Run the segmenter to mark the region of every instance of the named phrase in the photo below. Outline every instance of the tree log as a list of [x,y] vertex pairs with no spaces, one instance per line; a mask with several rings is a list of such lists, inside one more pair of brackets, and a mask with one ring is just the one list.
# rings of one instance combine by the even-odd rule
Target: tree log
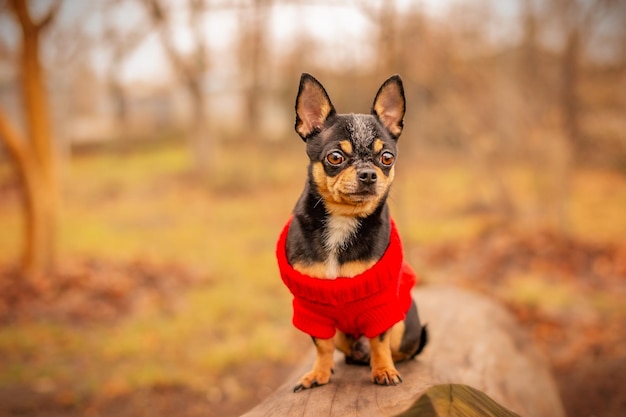
[[556,385],[545,361],[510,313],[497,303],[483,296],[448,287],[421,287],[414,292],[422,321],[427,323],[430,340],[423,353],[413,360],[396,364],[404,382],[397,386],[388,387],[372,384],[368,367],[344,364],[342,355],[336,353],[334,375],[328,385],[293,393],[292,389],[301,375],[310,369],[312,357],[281,386],[265,400],[242,417],[279,416],[390,416],[396,415],[443,416],[504,416],[563,417],[564,413]]

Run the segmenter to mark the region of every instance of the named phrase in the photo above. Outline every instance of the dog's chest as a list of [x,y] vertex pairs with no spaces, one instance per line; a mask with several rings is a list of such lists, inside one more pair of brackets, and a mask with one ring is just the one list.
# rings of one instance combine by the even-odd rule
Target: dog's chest
[[346,248],[354,237],[358,229],[359,225],[358,219],[353,217],[341,216],[330,216],[326,224],[325,245],[328,252],[328,257],[326,263],[326,278],[336,278],[341,275],[341,265],[339,262],[339,253]]
[[326,224],[325,243],[326,248],[331,252],[335,252],[347,246],[353,238],[359,227],[359,222],[357,218],[344,216],[330,216],[328,219]]
[[[321,231],[322,258],[318,256],[316,260],[311,262],[305,256],[300,260],[296,260],[292,265],[298,272],[312,277],[326,279],[334,279],[340,277],[350,278],[359,275],[372,267],[380,257],[376,256],[365,256],[361,258],[346,261],[346,258],[354,258],[354,256],[346,256],[353,248],[357,241],[364,238],[360,233],[361,224],[358,218],[334,215],[327,218]],[[305,237],[310,242],[319,242],[319,240]],[[313,247],[308,250],[314,251]]]

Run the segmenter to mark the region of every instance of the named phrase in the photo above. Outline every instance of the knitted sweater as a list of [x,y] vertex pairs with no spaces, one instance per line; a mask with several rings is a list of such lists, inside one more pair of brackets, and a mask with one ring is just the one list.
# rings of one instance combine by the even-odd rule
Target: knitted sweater
[[369,338],[378,336],[389,329],[395,324],[404,319],[411,304],[411,290],[416,282],[416,275],[408,264],[403,261],[402,244],[394,222],[391,220],[390,243],[382,257],[373,267],[358,275],[350,278],[322,279],[306,275],[297,271],[289,264],[286,254],[286,244],[289,227],[291,223],[291,218],[280,235],[276,251],[279,269],[283,281],[293,295],[293,325],[311,336],[322,339],[332,338],[337,328],[344,333],[356,337],[363,335]]

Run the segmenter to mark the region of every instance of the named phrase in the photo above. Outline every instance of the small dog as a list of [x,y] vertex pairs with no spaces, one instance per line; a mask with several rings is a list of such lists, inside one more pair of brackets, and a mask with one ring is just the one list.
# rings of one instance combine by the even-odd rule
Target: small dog
[[370,364],[372,382],[383,385],[396,385],[402,381],[393,361],[409,359],[420,353],[427,341],[426,327],[420,324],[416,306],[410,292],[416,281],[414,272],[403,260],[401,241],[385,201],[394,177],[398,138],[402,132],[405,109],[405,98],[401,78],[396,75],[385,81],[376,94],[370,114],[337,114],[323,86],[310,74],[302,74],[295,106],[296,116],[295,130],[306,143],[306,151],[309,158],[308,179],[291,217],[281,234],[277,246],[277,258],[282,279],[293,295],[294,326],[313,337],[317,355],[312,370],[304,375],[295,387],[294,392],[328,383],[331,377],[335,347],[344,353],[347,363]]

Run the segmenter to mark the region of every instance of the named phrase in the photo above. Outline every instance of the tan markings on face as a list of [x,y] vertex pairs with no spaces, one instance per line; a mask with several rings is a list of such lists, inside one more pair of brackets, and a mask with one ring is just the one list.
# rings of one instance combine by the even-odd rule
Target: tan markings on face
[[380,139],[375,139],[373,146],[373,149],[376,154],[380,153],[382,150],[384,146],[384,142]]
[[345,169],[334,177],[326,176],[322,162],[315,162],[312,169],[312,174],[318,190],[330,214],[345,216],[362,217],[366,217],[374,211],[390,186],[393,180],[395,173],[394,167],[389,171],[389,175],[385,175],[380,168],[374,167],[377,173],[376,194],[369,196],[354,195],[359,186],[355,168],[351,166]]
[[386,188],[390,188],[389,187],[393,181],[393,180],[395,177],[395,165],[390,168],[389,174],[386,179],[387,184],[386,187]]
[[340,148],[345,154],[350,155],[353,153],[353,148],[351,142],[347,140],[344,140],[339,142],[339,146]]

